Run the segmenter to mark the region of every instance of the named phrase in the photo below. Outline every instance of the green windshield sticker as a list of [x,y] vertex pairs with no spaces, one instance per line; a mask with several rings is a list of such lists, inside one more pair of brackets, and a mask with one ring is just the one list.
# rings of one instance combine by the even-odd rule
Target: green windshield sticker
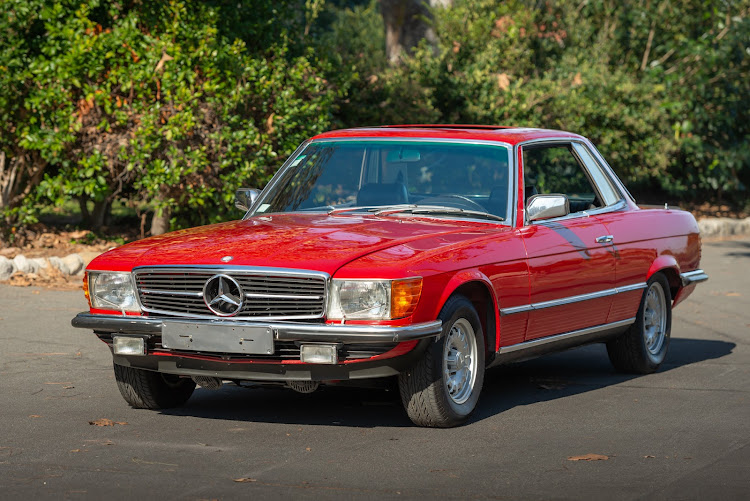
[[293,161],[291,165],[292,167],[296,167],[307,155],[303,155],[305,154],[301,155],[296,159]]

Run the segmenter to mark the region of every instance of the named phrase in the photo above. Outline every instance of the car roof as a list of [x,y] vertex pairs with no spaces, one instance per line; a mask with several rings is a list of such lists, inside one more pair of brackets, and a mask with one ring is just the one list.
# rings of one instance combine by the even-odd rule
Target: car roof
[[311,139],[316,140],[346,138],[414,138],[472,140],[495,141],[514,145],[528,140],[550,138],[559,138],[582,139],[582,136],[568,132],[546,129],[479,125],[418,124],[417,124],[411,125],[392,125],[335,130],[317,135]]

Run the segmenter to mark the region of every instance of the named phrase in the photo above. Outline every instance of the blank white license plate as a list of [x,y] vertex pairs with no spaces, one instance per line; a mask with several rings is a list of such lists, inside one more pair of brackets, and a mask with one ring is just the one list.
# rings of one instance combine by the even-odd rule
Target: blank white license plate
[[187,321],[170,321],[163,321],[162,332],[162,346],[169,349],[207,352],[249,354],[274,354],[273,333],[271,328],[262,326],[238,326],[226,324],[217,324],[194,323]]

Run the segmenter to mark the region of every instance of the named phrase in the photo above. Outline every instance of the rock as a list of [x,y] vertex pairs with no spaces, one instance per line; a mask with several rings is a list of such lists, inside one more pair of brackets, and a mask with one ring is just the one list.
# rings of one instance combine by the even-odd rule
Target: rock
[[0,256],[0,281],[5,281],[10,279],[11,275],[17,270],[13,261],[4,256]]
[[63,263],[61,258],[57,257],[49,257],[48,261],[52,267],[58,270],[64,274],[69,275],[67,268]]
[[53,248],[57,244],[59,244],[60,240],[56,234],[52,233],[44,233],[39,236],[38,241],[38,245],[42,247],[49,248]]
[[[84,260],[80,255],[76,254],[71,254],[61,259],[61,263],[67,268],[67,275],[76,275],[81,272],[84,268]],[[60,270],[64,272],[61,266]]]
[[34,261],[28,259],[22,255],[17,255],[13,260],[17,271],[24,273],[35,273],[39,270],[39,265]]
[[82,251],[77,254],[80,255],[84,262],[85,266],[87,266],[91,261],[102,253],[103,252],[86,251]]
[[724,238],[736,236],[750,235],[750,218],[741,219],[723,218],[705,218],[698,221],[698,225],[701,233],[701,237],[705,239],[710,238]]
[[33,263],[34,267],[35,265],[38,271],[40,269],[48,268],[50,265],[47,259],[45,258],[28,258],[29,262]]
[[1,249],[0,250],[0,256],[4,256],[9,258],[10,259],[19,253],[20,253],[20,248],[16,247],[9,247]]

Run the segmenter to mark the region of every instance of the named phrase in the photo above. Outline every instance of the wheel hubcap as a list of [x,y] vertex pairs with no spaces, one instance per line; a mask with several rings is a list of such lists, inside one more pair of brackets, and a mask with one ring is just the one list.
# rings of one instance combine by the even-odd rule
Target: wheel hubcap
[[655,282],[649,287],[644,304],[644,340],[647,351],[653,356],[658,356],[664,344],[666,336],[666,314],[667,310],[664,290],[659,282]]
[[472,393],[474,387],[476,375],[477,353],[476,339],[473,327],[466,319],[461,318],[454,323],[445,341],[443,353],[443,378],[446,390],[451,399],[458,404],[462,404],[468,400]]

